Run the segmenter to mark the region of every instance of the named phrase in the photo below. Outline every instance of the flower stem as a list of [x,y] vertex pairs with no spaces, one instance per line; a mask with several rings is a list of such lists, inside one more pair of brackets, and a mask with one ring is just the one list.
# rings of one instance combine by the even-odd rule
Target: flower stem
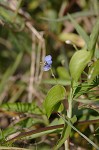
[[52,69],[49,70],[51,70],[51,74],[54,79],[55,79],[56,83],[57,84],[58,84],[57,80],[54,74]]

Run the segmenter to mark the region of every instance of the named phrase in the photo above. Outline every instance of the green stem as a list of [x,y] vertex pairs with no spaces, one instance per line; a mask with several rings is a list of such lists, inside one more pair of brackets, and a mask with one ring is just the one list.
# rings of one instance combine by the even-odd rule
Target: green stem
[[52,69],[49,70],[51,70],[51,74],[54,79],[55,79],[56,83],[57,84],[58,84],[57,80],[54,74]]
[[[67,116],[68,118],[72,118],[72,107],[73,93],[72,88],[71,86],[70,93],[68,99],[68,105]],[[69,137],[65,142],[65,150],[69,150],[70,149],[69,146]]]
[[72,117],[72,100],[73,98],[72,93],[72,89],[71,87],[70,92],[68,99],[68,106],[67,117],[70,118]]
[[[60,116],[70,127],[71,125],[72,130],[73,129],[78,133],[85,139],[93,146],[98,150],[99,150],[99,146],[98,146],[92,141],[82,133],[77,129],[73,126],[71,122],[67,120],[62,116]],[[67,150],[68,150],[68,149],[67,148]]]

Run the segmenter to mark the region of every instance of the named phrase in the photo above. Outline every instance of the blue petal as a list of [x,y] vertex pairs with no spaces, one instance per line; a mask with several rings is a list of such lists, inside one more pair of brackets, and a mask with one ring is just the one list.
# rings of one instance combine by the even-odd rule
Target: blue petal
[[44,71],[48,71],[51,67],[50,65],[45,65],[43,68]]
[[46,63],[49,65],[53,64],[52,63],[52,60],[48,60]]
[[51,55],[47,55],[46,57],[45,55],[44,61],[46,62],[52,59],[52,56]]

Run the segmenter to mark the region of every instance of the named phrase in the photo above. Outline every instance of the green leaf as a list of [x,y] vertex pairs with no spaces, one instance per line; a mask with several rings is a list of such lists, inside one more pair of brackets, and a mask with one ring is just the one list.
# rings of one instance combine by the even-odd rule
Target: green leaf
[[83,50],[82,50],[75,52],[75,53],[72,57],[70,61],[69,68],[70,68],[70,72],[72,77],[75,81],[79,81],[77,80],[79,79],[81,74],[88,63],[89,62],[90,62],[92,54],[91,51]]
[[60,102],[56,104],[54,108],[54,111],[57,112],[62,112],[64,108],[64,105]]
[[99,59],[99,49],[96,49],[95,52],[94,57],[95,55],[95,58]]
[[76,98],[78,99],[73,99],[74,101],[79,102],[84,104],[88,104],[86,105],[91,104],[99,104],[99,99],[90,99],[92,100],[88,99],[82,99],[78,98],[80,99]]
[[94,147],[98,150],[99,150],[99,147],[92,141],[86,136],[82,133],[76,128],[72,125],[72,123],[64,118],[65,117],[60,116],[65,122],[66,123],[73,129],[78,133],[85,139]]
[[88,44],[88,50],[92,50],[94,54],[96,43],[98,38],[99,32],[99,18],[98,18],[93,29],[91,34],[90,37]]
[[[97,15],[96,12],[90,11],[89,10],[87,11],[83,10],[85,11],[76,12],[71,14],[71,16],[74,18],[83,17],[87,16],[86,17]],[[40,19],[51,22],[51,21],[54,22],[58,22],[65,21],[69,19],[67,15],[66,16],[55,19],[51,18],[51,19],[47,17],[40,17]]]
[[69,15],[67,15],[70,20],[75,27],[75,28],[80,36],[83,38],[87,46],[88,46],[89,41],[89,37],[83,29],[72,17],[72,16],[68,14]]
[[[71,81],[70,80],[62,79],[58,79],[57,77],[57,83],[63,85],[63,86],[70,85],[71,85]],[[54,79],[50,79],[46,80],[46,79],[42,81],[43,82],[41,83],[48,84],[56,85],[56,80]]]
[[92,82],[95,78],[98,74],[99,76],[99,59],[95,62],[94,62],[90,68],[89,72],[88,75],[89,73],[88,78],[88,82]]
[[[67,125],[67,123],[65,123],[64,127],[61,138],[60,139],[54,149],[55,150],[59,149],[62,145],[67,139],[69,136],[71,132],[71,126]],[[74,116],[74,117],[69,120],[74,124],[77,120],[76,116]]]
[[6,110],[18,112],[22,113],[26,113],[29,112],[27,113],[41,114],[42,113],[41,109],[37,106],[35,102],[33,103],[27,103],[17,102],[15,103],[5,103],[1,105],[0,104],[0,108],[2,108]]
[[45,110],[48,117],[50,117],[50,116],[56,105],[58,103],[64,99],[65,99],[66,93],[66,91],[64,87],[60,85],[56,85],[50,89],[45,99],[44,104]]
[[70,80],[70,76],[69,73],[66,68],[62,67],[58,67],[57,70],[57,72],[60,78],[68,80]]
[[71,132],[71,127],[69,125],[68,127],[66,123],[65,125],[62,133],[62,136],[60,140],[58,142],[54,149],[54,150],[58,150],[66,140],[69,136]]

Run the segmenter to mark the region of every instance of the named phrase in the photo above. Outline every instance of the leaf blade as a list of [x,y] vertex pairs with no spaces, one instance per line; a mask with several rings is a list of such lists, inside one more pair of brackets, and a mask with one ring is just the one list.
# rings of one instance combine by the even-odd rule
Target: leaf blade
[[99,18],[98,18],[95,24],[95,26],[94,26],[91,34],[90,37],[88,44],[88,50],[92,50],[93,52],[94,53],[97,40],[99,33]]
[[[59,149],[62,145],[67,139],[70,135],[71,131],[71,126],[67,125],[67,123],[65,123],[64,128],[62,134],[62,135],[54,149],[55,150]],[[74,116],[69,120],[74,124],[77,120],[76,116]]]
[[81,74],[88,63],[91,59],[92,55],[91,51],[83,50],[82,50],[75,52],[75,53],[72,57],[70,61],[69,67],[72,78],[76,81],[78,81],[78,79],[79,79]]
[[60,85],[56,85],[50,89],[45,99],[44,104],[45,110],[48,117],[50,117],[51,114],[54,109],[54,108],[56,104],[64,99],[66,95],[66,91],[64,87]]
[[92,141],[86,136],[82,133],[76,128],[72,125],[72,123],[64,118],[65,117],[60,116],[72,129],[78,133],[85,139],[87,140],[85,141],[87,141],[92,145],[98,150],[99,150],[99,147]]

